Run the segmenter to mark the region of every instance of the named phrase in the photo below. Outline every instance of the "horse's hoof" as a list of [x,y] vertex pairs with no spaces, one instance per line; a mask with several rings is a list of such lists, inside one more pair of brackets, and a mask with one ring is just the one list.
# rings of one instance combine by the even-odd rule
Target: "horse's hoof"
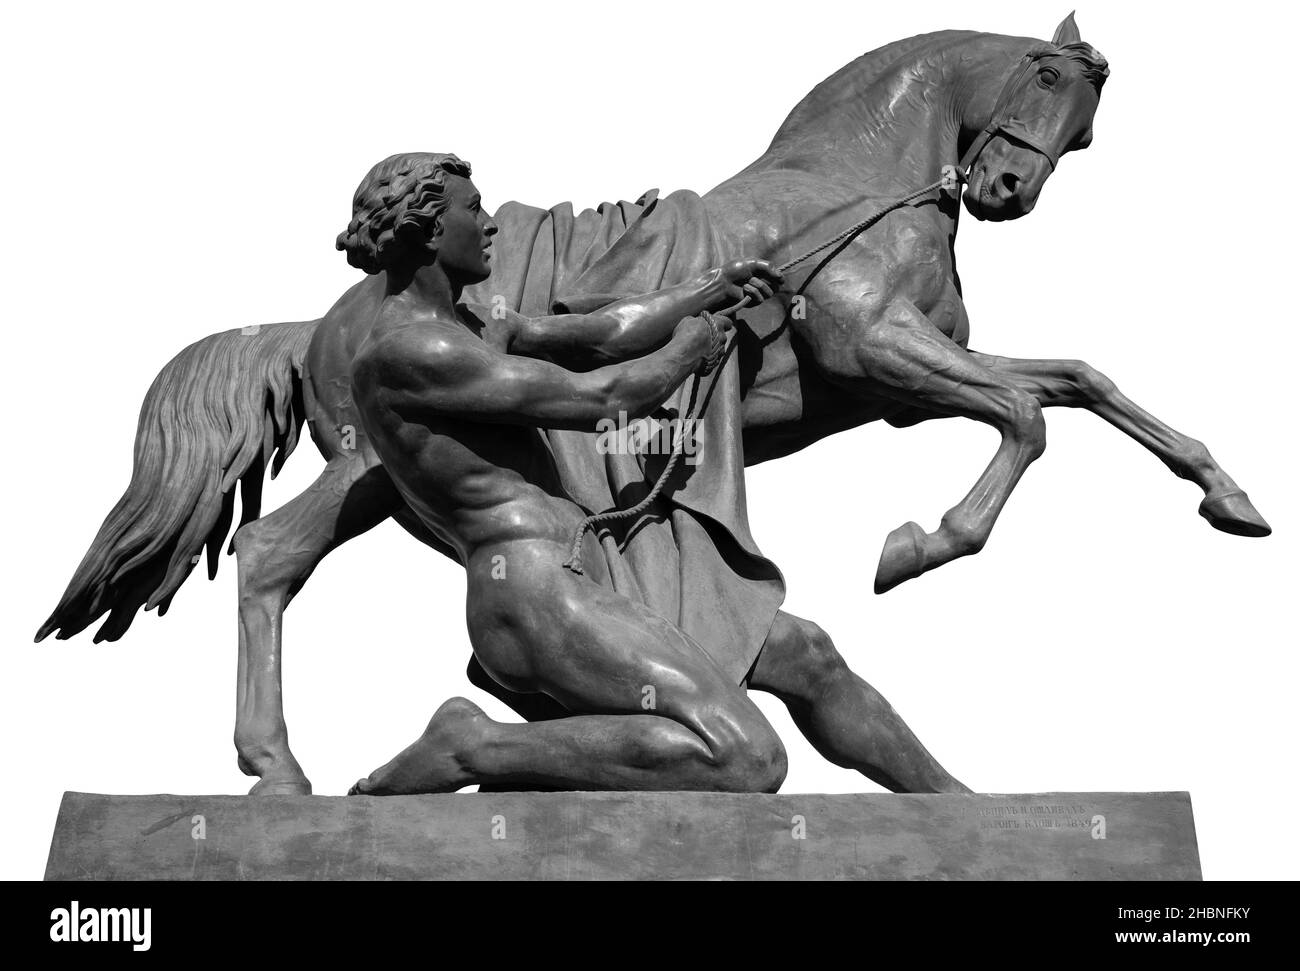
[[890,532],[885,542],[878,567],[874,587],[876,593],[881,594],[906,581],[922,575],[924,559],[923,551],[926,535],[920,526],[914,522],[910,522]]
[[1237,491],[1217,496],[1207,497],[1200,503],[1199,512],[1214,528],[1235,535],[1251,537],[1261,537],[1269,535],[1273,530],[1255,508],[1244,492]]
[[299,780],[261,780],[250,789],[249,795],[260,796],[312,795],[312,784],[305,778]]

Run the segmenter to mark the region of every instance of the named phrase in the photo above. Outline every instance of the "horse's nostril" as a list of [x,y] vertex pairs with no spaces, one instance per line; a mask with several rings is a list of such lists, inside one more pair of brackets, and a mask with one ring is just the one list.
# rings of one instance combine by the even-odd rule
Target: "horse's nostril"
[[1005,172],[998,178],[998,184],[1004,195],[1010,196],[1015,194],[1018,188],[1020,181],[1019,176],[1014,173],[1009,172]]

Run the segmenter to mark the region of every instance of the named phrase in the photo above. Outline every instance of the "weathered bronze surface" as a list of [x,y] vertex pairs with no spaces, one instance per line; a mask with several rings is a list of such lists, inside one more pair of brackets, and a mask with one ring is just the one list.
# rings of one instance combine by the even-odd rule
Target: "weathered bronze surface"
[[501,880],[739,879],[744,880],[996,880],[1197,880],[1201,875],[1190,802],[1186,793],[1058,793],[983,795],[640,793],[512,793],[348,799],[339,797],[115,796],[69,792],[64,797],[45,879],[306,880]]
[[[965,792],[813,622],[783,612],[784,580],[748,530],[743,467],[789,454],[833,432],[881,419],[898,426],[957,415],[993,425],[1002,441],[981,478],[930,534],[910,522],[887,537],[875,581],[880,592],[982,547],[1016,484],[1045,446],[1044,407],[1085,407],[1123,431],[1204,492],[1200,513],[1219,530],[1262,537],[1270,528],[1204,446],[1150,416],[1083,361],[1018,359],[974,351],[953,257],[961,196],[971,216],[996,221],[1027,215],[1063,154],[1088,147],[1108,66],[1069,17],[1049,41],[952,30],[914,37],[863,55],[820,84],[793,110],[762,157],[703,196],[683,191],[581,212],[508,203],[491,217],[482,211],[469,166],[455,156],[410,152],[380,161],[363,180],[338,247],[366,274],[322,319],[214,334],[184,350],[160,374],[143,404],[132,484],[109,516],[39,637],[71,637],[108,612],[96,639],[120,638],[140,607],[164,609],[206,549],[211,573],[231,527],[235,483],[242,488],[242,520],[230,545],[239,561],[239,674],[236,749],[257,795],[306,795],[312,788],[289,747],[281,703],[282,611],[329,551],[389,518],[467,569],[471,679],[529,719],[524,725],[495,722],[464,698],[444,702],[419,740],[353,787],[366,795],[448,792],[466,787],[776,792],[786,772],[785,748],[747,691],[775,693],[819,753],[898,792]],[[306,425],[328,464],[312,488],[263,518],[258,507],[264,471],[280,468]],[[673,428],[680,455],[627,444],[628,421]]]

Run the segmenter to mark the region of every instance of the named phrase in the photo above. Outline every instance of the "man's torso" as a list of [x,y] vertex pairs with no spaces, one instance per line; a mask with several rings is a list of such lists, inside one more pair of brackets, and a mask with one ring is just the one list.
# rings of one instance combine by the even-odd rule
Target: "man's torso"
[[[356,388],[356,403],[370,441],[407,503],[438,536],[459,550],[466,561],[483,545],[537,539],[567,543],[583,512],[562,493],[555,466],[542,434],[534,427],[522,424],[477,422],[456,415],[424,410],[418,416],[393,407],[376,388]],[[507,353],[511,334],[511,321],[495,319],[485,308],[459,306],[460,322],[430,317],[418,320],[390,315],[382,307],[370,338],[377,343],[397,328],[420,327],[444,342],[482,341],[496,353]],[[367,383],[382,382],[384,372],[402,367],[403,361],[387,355],[380,365],[368,367]]]

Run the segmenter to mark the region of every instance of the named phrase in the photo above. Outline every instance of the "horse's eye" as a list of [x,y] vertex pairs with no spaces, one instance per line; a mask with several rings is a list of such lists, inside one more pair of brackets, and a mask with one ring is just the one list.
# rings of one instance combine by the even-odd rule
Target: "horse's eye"
[[1059,79],[1060,75],[1055,69],[1048,67],[1043,67],[1038,74],[1038,79],[1040,83],[1049,88],[1054,86]]

